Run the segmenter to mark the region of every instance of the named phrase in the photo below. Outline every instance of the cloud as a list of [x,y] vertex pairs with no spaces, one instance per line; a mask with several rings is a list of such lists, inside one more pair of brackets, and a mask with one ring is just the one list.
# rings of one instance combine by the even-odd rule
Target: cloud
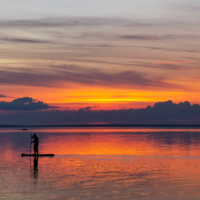
[[56,108],[51,106],[50,106],[47,104],[43,102],[34,100],[33,98],[28,97],[24,97],[22,98],[15,99],[11,102],[7,102],[3,101],[0,102],[0,110],[16,110],[20,111],[21,110],[25,111],[46,109],[51,108]]
[[93,108],[95,107],[88,107],[84,108],[80,108],[79,111],[80,112],[82,112],[89,111]]
[[194,61],[171,61],[169,62],[157,62],[154,64],[173,64],[186,63],[192,63]]
[[[193,63],[193,61],[172,61],[170,62],[156,62],[154,66],[155,68],[155,65],[160,68],[171,70],[177,70],[185,68],[187,68],[187,67],[188,66],[181,65],[179,64],[189,63]],[[187,69],[191,69],[191,67],[190,67]]]
[[39,86],[50,87],[54,85],[54,82],[58,81],[59,83],[59,77],[55,76],[51,74],[46,73],[34,70],[35,69],[30,69],[28,70],[25,68],[12,69],[6,68],[8,69],[0,69],[0,84],[13,85],[22,85]]
[[41,40],[33,39],[19,38],[0,38],[1,41],[11,42],[24,43],[49,43],[49,41]]
[[[29,29],[33,29],[35,34],[37,30],[40,35],[43,33],[45,37],[48,35],[54,40],[54,43],[60,42],[60,40],[66,41],[66,37],[70,37],[71,40],[74,36],[79,39],[96,38],[111,40],[125,39],[132,40],[153,40],[182,39],[189,39],[193,38],[195,39],[199,38],[198,34],[185,34],[183,33],[187,33],[183,31],[179,32],[181,27],[190,26],[195,27],[198,25],[198,21],[192,23],[181,19],[177,20],[163,19],[137,19],[114,17],[54,17],[50,18],[31,19],[15,20],[0,20],[0,29],[19,29],[26,32],[26,35],[29,35],[31,30]],[[143,33],[148,29],[149,33],[160,32],[159,29],[163,27],[169,31],[163,32],[164,35],[149,34],[143,34],[123,35],[119,36],[116,31],[112,32],[101,29],[107,27],[117,27],[121,28],[120,33],[123,29],[128,30],[135,30],[136,27],[138,32],[139,31]],[[39,40],[35,39],[23,38],[18,38],[12,35],[10,39],[7,34],[1,39],[5,41],[39,43],[48,43],[48,41]],[[73,35],[66,34],[66,28],[71,31],[73,28]],[[182,34],[164,34],[167,33],[176,33],[175,28],[179,27],[178,32]],[[10,31],[10,34],[16,34],[15,31]],[[96,28],[89,31],[88,32],[88,28]]]
[[177,39],[196,39],[200,38],[198,35],[186,34],[180,34],[172,35],[174,34],[164,35],[156,35],[144,34],[141,34],[137,35],[123,35],[119,37],[123,39],[134,40],[160,40]]
[[[196,27],[199,23],[191,25],[191,23],[181,20],[177,21],[168,19],[164,20],[158,19],[132,19],[126,18],[92,17],[55,17],[53,18],[27,19],[21,20],[0,20],[0,29],[6,29],[6,34],[2,35],[5,31],[2,31],[1,36],[1,40],[6,41],[12,42],[31,43],[51,43],[51,41],[42,40],[29,38],[18,38],[17,31],[10,31],[11,36],[9,37],[7,33],[7,28],[12,30],[19,29],[25,32],[23,35],[25,36],[30,35],[31,31],[33,34],[37,33],[37,38],[38,34],[43,34],[43,38],[48,37],[52,39],[52,43],[58,43],[70,45],[66,42],[66,38],[70,38],[71,43],[73,43],[73,39],[80,40],[87,39],[91,40],[92,38],[109,41],[113,40],[114,41],[121,39],[130,40],[146,40],[156,41],[174,39],[198,39],[200,38],[196,32],[189,34],[183,34],[187,32],[181,31],[180,33],[181,28],[188,25]],[[164,27],[167,31],[162,33],[164,35],[152,34],[135,34],[119,35],[121,31],[128,30],[135,30],[136,27],[138,33],[144,33],[148,29],[150,33],[158,33],[160,28]],[[106,27],[119,27],[119,32],[113,31],[106,31]],[[67,29],[73,32],[73,34],[66,32]],[[178,33],[174,28],[180,27]],[[166,33],[173,33],[171,34],[164,34]],[[106,45],[100,47],[106,47],[107,43]],[[172,34],[176,32],[178,34]]]
[[159,68],[165,69],[168,70],[178,70],[183,69],[183,66],[182,66],[175,64],[166,64],[162,63],[164,64],[156,64],[156,67]]
[[73,82],[88,85],[118,86],[139,87],[147,87],[168,88],[166,87],[182,88],[178,85],[168,83],[163,76],[154,76],[153,74],[151,78],[148,73],[135,71],[113,72],[107,72],[101,71],[97,69],[91,69],[77,66],[67,65],[62,65],[60,66],[52,66],[51,70],[46,71],[46,72],[34,69],[30,70],[23,68],[14,71],[13,69],[0,69],[0,84],[26,85],[39,86],[50,87],[54,87],[60,85],[64,83],[69,83]]
[[57,17],[58,18],[43,18],[39,19],[19,20],[1,20],[0,22],[0,26],[1,28],[6,27],[13,27],[36,28],[40,28],[47,27],[45,28],[64,27],[70,27],[91,26],[102,26],[106,25],[123,26],[154,26],[154,24],[144,22],[140,21],[136,21],[131,19],[123,18],[95,17],[65,17],[61,18]]
[[[157,124],[180,124],[184,125],[189,124],[200,124],[200,105],[196,104],[192,105],[188,102],[183,102],[176,104],[171,101],[165,102],[159,102],[154,104],[154,106],[148,106],[147,108],[139,109],[117,110],[109,110],[105,111],[103,110],[97,111],[93,110],[89,107],[78,111],[57,111],[59,110],[43,111],[22,112],[17,112],[1,113],[0,118],[1,124],[12,124],[35,125],[59,125],[82,124],[108,123],[113,124],[131,124],[135,125],[150,124],[148,125]],[[20,102],[26,102],[24,98],[24,100],[20,100]]]
[[1,94],[0,93],[0,97],[7,97],[5,95]]

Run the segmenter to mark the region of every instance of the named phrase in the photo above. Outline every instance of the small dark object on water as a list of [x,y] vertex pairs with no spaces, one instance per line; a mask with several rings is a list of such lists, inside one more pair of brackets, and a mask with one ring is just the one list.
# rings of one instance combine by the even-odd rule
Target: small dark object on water
[[26,156],[39,157],[52,157],[55,155],[53,154],[37,154],[39,155],[35,154],[26,154],[22,153],[21,155],[22,157]]
[[26,131],[24,130],[29,130],[25,128],[24,128],[20,130]]

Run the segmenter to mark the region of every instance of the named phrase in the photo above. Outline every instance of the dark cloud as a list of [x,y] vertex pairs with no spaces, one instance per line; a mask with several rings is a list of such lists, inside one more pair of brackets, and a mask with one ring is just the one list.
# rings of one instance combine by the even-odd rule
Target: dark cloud
[[90,26],[102,26],[107,25],[126,26],[153,26],[154,24],[138,21],[133,20],[124,18],[114,18],[86,17],[67,17],[65,18],[43,18],[35,20],[1,20],[0,23],[0,27],[16,27],[33,28],[48,27],[46,28],[61,27],[71,27]]
[[174,27],[186,25],[190,25],[190,22],[184,22],[181,20],[159,19],[161,20],[155,19],[135,19],[131,18],[109,17],[53,17],[49,18],[32,19],[14,20],[0,20],[0,27],[3,28],[48,28],[49,31],[51,27],[52,28],[64,28],[68,27],[72,28],[83,27],[95,27],[110,26],[114,26],[128,28],[145,28],[170,27]]
[[79,111],[80,112],[90,111],[93,107],[88,107],[84,108],[80,108]]
[[0,93],[0,97],[7,97],[5,95],[1,94]]
[[145,34],[147,35],[141,34],[139,35],[123,35],[119,37],[123,39],[134,40],[161,40],[165,39],[163,40],[174,39],[196,39],[200,38],[198,35],[181,34],[173,35],[153,35]]
[[165,63],[161,64],[157,64],[159,69],[160,68],[171,70],[176,70],[183,69],[183,66],[178,65],[176,64],[172,64]]
[[47,73],[47,74],[35,70],[34,69],[30,69],[28,70],[24,68],[18,68],[17,70],[9,69],[0,69],[0,84],[17,85],[24,85],[39,86],[50,87],[54,85],[54,82],[59,81],[59,77]]
[[42,40],[32,39],[18,38],[0,38],[0,41],[12,42],[23,43],[49,43],[49,41]]
[[123,39],[136,40],[156,40],[160,38],[156,35],[122,35],[124,36],[119,37]]
[[[134,45],[120,45],[114,44],[116,45],[96,44],[93,45],[89,44],[71,44],[71,46],[79,48],[80,47],[91,47],[114,48],[120,48],[124,47],[129,48],[136,48],[147,49],[151,49],[160,51],[181,52],[187,52],[198,53],[200,52],[199,50],[191,49],[187,49],[171,48],[162,47],[154,46],[150,46]],[[119,65],[121,63],[107,62],[103,61],[87,60],[73,59],[69,59],[72,61],[78,61],[89,62],[93,62],[109,64],[114,64]],[[120,65],[129,65],[131,64],[122,64]],[[121,36],[119,37],[123,37],[125,36]],[[157,38],[156,35],[155,38]],[[196,37],[198,37],[197,35]]]
[[[156,63],[151,63],[143,61],[136,61],[132,63],[113,62],[101,61],[96,60],[78,59],[69,59],[69,61],[77,62],[90,63],[95,63],[104,65],[105,64],[116,66],[116,65],[118,66],[132,68],[134,66],[140,67],[153,68],[160,68],[174,70],[180,69],[184,67],[185,69],[185,66],[181,65],[179,65],[185,63],[178,63],[178,62],[174,64],[172,63],[160,63],[156,65],[154,64]],[[159,48],[153,47],[147,47],[137,46],[135,47],[143,48],[160,50],[169,51],[173,51],[172,49]],[[71,65],[68,66],[62,65],[61,66],[57,66],[57,68],[63,68],[63,69],[67,68],[71,68],[72,69],[76,67]],[[191,60],[193,59],[194,61],[194,58],[191,58]],[[179,51],[177,50],[176,50],[175,51]],[[191,70],[191,65],[190,68]]]
[[76,61],[80,62],[89,63],[93,63],[104,64],[102,65],[106,64],[113,65],[125,66],[129,66],[130,67],[131,66],[132,68],[133,64],[128,63],[114,62],[105,61],[101,60],[103,61],[94,60],[80,59],[69,59],[69,61],[73,61],[78,62]]
[[12,124],[35,125],[59,125],[82,124],[106,123],[117,124],[150,124],[180,124],[184,125],[189,124],[200,124],[200,105],[196,104],[192,105],[187,101],[183,103],[176,104],[171,101],[165,102],[159,102],[152,106],[148,106],[147,108],[139,109],[120,110],[116,110],[102,111],[104,110],[96,111],[90,110],[90,107],[76,111],[39,111],[25,112],[1,113],[0,118],[1,124]]
[[61,66],[52,66],[52,68],[46,72],[37,70],[18,69],[18,71],[14,71],[13,69],[0,69],[0,84],[26,85],[40,86],[51,87],[59,85],[65,82],[72,82],[89,85],[101,85],[112,86],[114,85],[119,86],[123,86],[125,85],[129,87],[150,87],[165,88],[169,87],[180,88],[180,86],[167,83],[164,76],[154,76],[150,77],[148,73],[137,72],[135,71],[113,72],[114,73],[100,71],[96,69],[90,69],[82,67],[69,65],[65,65]]
[[33,98],[27,97],[22,97],[24,98],[19,98],[12,101],[13,102],[9,102],[1,101],[0,104],[0,110],[15,110],[19,111],[22,110],[26,111],[31,110],[38,110],[52,108],[56,108],[51,106],[50,106],[47,104],[43,102],[34,100]]

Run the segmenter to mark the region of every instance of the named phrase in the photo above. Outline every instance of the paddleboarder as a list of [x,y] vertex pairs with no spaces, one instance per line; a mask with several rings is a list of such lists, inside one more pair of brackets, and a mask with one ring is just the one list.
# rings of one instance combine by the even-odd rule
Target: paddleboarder
[[34,139],[31,143],[31,144],[34,143],[34,154],[38,156],[38,150],[39,140],[37,136],[36,135],[35,133],[33,136],[31,134],[31,138],[35,138]]

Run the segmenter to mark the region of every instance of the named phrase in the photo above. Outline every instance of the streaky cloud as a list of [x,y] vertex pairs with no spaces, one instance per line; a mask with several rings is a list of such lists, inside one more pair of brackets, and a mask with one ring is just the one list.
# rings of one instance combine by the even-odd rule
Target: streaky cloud
[[154,64],[171,64],[184,63],[192,63],[194,61],[171,61],[169,62],[157,62]]
[[19,38],[0,38],[0,41],[12,42],[23,43],[49,43],[49,41],[41,40],[33,39]]
[[0,84],[7,85],[22,85],[37,86],[50,87],[54,86],[54,82],[55,82],[59,81],[59,77],[57,77],[47,73],[40,73],[40,71],[37,71],[33,69],[30,69],[28,70],[24,68],[19,68],[16,70],[6,68],[8,69],[0,69]]
[[181,86],[173,84],[168,83],[163,76],[153,76],[151,77],[148,73],[135,71],[132,70],[120,72],[107,72],[101,71],[97,69],[91,69],[77,66],[69,65],[64,65],[60,66],[56,66],[52,67],[51,72],[50,70],[46,71],[42,70],[43,71],[35,70],[29,70],[21,68],[17,71],[10,69],[0,69],[0,84],[15,85],[25,85],[38,86],[51,87],[55,87],[64,83],[76,83],[88,85],[113,86],[121,86],[121,87],[125,86],[132,87],[165,88],[171,87],[176,88],[182,88]]
[[58,27],[62,28],[67,27],[95,27],[108,26],[113,25],[111,26],[126,27],[124,28],[131,27],[145,27],[143,28],[155,27],[159,26],[160,27],[183,25],[190,24],[190,22],[185,22],[178,20],[171,20],[169,19],[163,20],[154,19],[156,20],[150,19],[135,19],[131,18],[115,17],[93,17],[95,16],[87,17],[83,16],[81,17],[49,17],[36,19],[6,20],[0,20],[0,27],[3,28],[8,28],[6,27],[13,28],[19,27],[22,28],[56,28]]
[[14,99],[14,100],[10,102],[0,101],[0,110],[12,110],[21,111],[21,110],[25,111],[38,110],[52,108],[57,108],[55,107],[49,106],[49,105],[41,101],[34,100],[33,98],[28,97],[24,97],[22,98]]
[[1,94],[0,95],[0,99],[2,97],[7,97],[5,95]]
[[72,27],[89,26],[93,26],[112,25],[123,26],[128,25],[143,26],[141,25],[147,26],[145,25],[150,25],[143,22],[140,22],[129,19],[123,18],[95,17],[65,17],[61,18],[57,17],[54,18],[46,18],[36,19],[32,19],[26,20],[28,19],[20,20],[1,20],[0,23],[0,27],[17,27],[32,28],[49,27],[47,28],[54,27]]
[[137,35],[123,35],[119,37],[123,39],[134,40],[162,40],[179,39],[196,39],[200,38],[198,35],[188,34],[176,34],[162,35],[158,35],[144,34],[141,34]]
[[183,66],[181,66],[176,64],[165,63],[161,64],[156,64],[154,67],[160,68],[161,70],[161,68],[167,70],[178,70],[183,69]]

